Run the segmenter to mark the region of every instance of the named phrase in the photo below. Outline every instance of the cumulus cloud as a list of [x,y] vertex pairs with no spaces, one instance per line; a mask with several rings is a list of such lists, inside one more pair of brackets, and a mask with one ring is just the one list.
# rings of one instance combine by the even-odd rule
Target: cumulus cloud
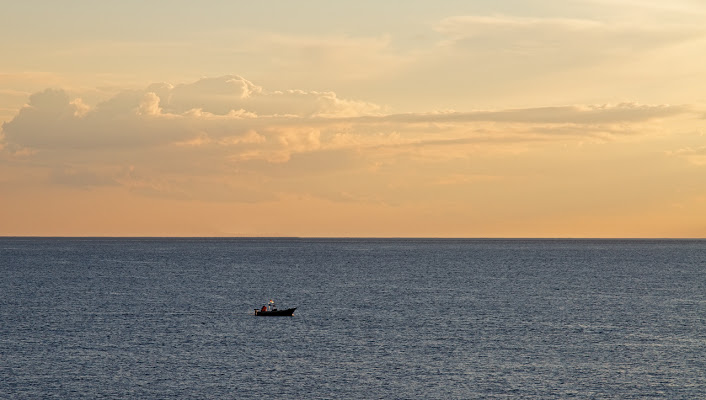
[[90,148],[111,146],[118,147],[155,144],[166,138],[185,136],[184,127],[166,119],[157,125],[151,117],[155,115],[146,115],[147,112],[158,112],[147,102],[158,100],[146,94],[124,93],[90,110],[80,101],[71,99],[65,91],[57,89],[48,89],[31,96],[28,105],[22,108],[12,120],[3,124],[6,142],[11,146],[18,149],[27,148],[43,149],[50,148]]
[[[216,78],[205,78],[190,84],[153,84],[143,90],[124,91],[92,107],[60,89],[50,89],[34,94],[13,119],[3,125],[6,147],[17,152],[24,149],[119,148],[146,148],[160,146],[173,146],[187,148],[230,148],[229,160],[245,160],[259,158],[282,162],[288,160],[291,154],[328,148],[435,143],[465,143],[489,140],[489,135],[506,139],[514,135],[517,141],[520,135],[561,133],[579,135],[595,132],[630,132],[624,124],[637,124],[690,112],[687,106],[624,104],[592,106],[573,106],[484,111],[395,114],[382,115],[380,106],[366,102],[339,98],[335,93],[296,90],[268,91],[236,75]],[[506,124],[504,128],[498,130],[497,124]]]
[[[41,148],[162,145],[172,143],[188,143],[205,134],[218,143],[232,143],[247,142],[240,137],[254,131],[280,125],[287,120],[297,122],[303,118],[323,118],[346,117],[375,114],[381,108],[371,103],[337,98],[336,93],[293,90],[268,92],[241,77],[225,76],[218,78],[204,78],[194,83],[177,85],[155,84],[141,91],[124,91],[90,109],[81,99],[71,99],[68,93],[59,89],[49,89],[32,95],[27,105],[10,121],[3,125],[7,143],[19,148]],[[282,141],[281,135],[290,135],[281,129],[270,129],[283,144],[294,143],[291,139]]]
[[213,78],[205,78],[193,83],[176,85],[162,84],[153,84],[146,90],[159,97],[164,113],[181,114],[193,110],[198,110],[216,115],[226,115],[243,110],[251,115],[266,116],[286,115],[303,117],[324,116],[350,116],[380,112],[380,107],[371,103],[337,98],[336,93],[298,90],[268,91],[239,76],[224,76]]
[[383,114],[383,108],[369,102],[340,98],[335,93],[298,90],[268,90],[238,76],[225,76],[184,84],[153,84],[142,90],[125,91],[95,105],[90,105],[60,89],[48,89],[31,95],[28,102],[2,129],[2,157],[20,159],[47,168],[47,179],[50,183],[77,187],[122,186],[138,193],[183,198],[208,195],[212,198],[257,201],[274,196],[275,189],[262,186],[302,176],[351,171],[379,174],[399,160],[448,160],[464,158],[478,151],[517,152],[535,143],[592,138],[607,139],[647,132],[646,126],[694,112],[687,106],[624,104],[474,111]]

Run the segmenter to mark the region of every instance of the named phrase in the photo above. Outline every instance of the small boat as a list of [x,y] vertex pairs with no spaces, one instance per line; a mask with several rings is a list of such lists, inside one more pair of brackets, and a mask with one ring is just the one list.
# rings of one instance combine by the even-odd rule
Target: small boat
[[255,316],[292,316],[297,307],[282,310],[278,310],[273,300],[270,300],[268,304],[263,306],[261,309],[255,309]]
[[293,316],[293,314],[296,309],[296,306],[295,308],[291,308],[283,310],[277,310],[277,309],[269,311],[263,311],[255,309],[255,315],[258,316]]

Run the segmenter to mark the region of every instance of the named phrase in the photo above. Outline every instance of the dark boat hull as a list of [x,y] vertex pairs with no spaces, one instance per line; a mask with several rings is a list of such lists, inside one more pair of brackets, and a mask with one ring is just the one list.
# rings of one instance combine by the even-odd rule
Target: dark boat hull
[[268,311],[264,311],[256,310],[255,313],[256,316],[293,316],[293,314],[296,309],[296,306],[295,308],[291,308],[283,310]]

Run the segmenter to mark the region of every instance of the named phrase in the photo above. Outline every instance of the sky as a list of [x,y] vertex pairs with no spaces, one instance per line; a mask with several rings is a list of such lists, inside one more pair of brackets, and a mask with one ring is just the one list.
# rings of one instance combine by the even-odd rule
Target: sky
[[5,1],[0,19],[0,236],[230,236],[399,237],[706,238],[706,3],[700,0],[583,0],[295,1],[54,1]]

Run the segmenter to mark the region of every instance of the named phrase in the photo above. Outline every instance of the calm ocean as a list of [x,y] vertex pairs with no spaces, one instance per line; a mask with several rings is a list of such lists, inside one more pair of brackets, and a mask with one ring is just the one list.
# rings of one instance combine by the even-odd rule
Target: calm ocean
[[[0,238],[0,398],[259,399],[517,399],[706,399],[706,240],[478,240],[272,239],[80,239]],[[282,308],[298,307],[294,317],[263,318],[250,315],[271,298]]]

